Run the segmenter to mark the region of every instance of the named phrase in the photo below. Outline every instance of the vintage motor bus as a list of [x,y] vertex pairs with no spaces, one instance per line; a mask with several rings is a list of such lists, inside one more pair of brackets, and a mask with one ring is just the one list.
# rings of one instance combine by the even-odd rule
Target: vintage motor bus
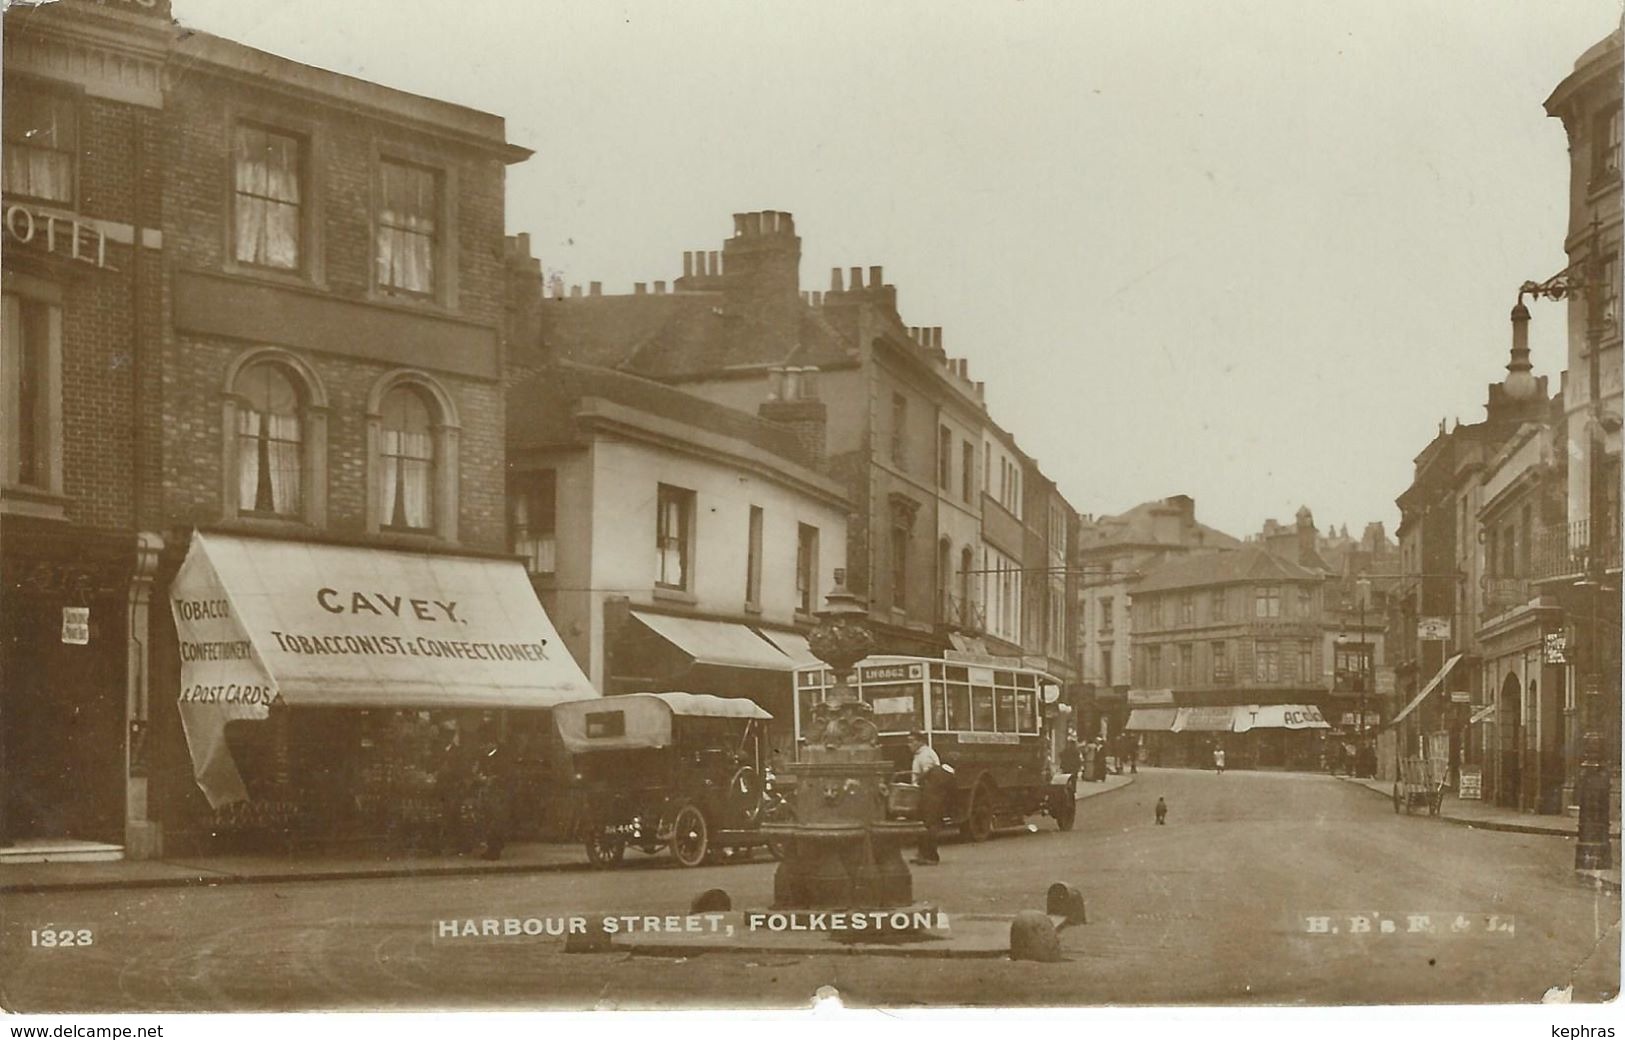
[[[1076,778],[1055,769],[1054,735],[1046,730],[1047,711],[1059,699],[1059,681],[1037,669],[966,664],[926,657],[872,656],[859,663],[852,680],[855,694],[872,708],[882,747],[900,773],[910,768],[907,734],[920,729],[943,762],[953,768],[957,787],[948,804],[948,819],[974,841],[985,840],[997,826],[1019,825],[1038,812],[1053,817],[1061,830],[1071,830],[1075,814]],[[798,748],[806,746],[812,723],[812,709],[834,685],[834,672],[820,665],[796,671],[795,737]]]

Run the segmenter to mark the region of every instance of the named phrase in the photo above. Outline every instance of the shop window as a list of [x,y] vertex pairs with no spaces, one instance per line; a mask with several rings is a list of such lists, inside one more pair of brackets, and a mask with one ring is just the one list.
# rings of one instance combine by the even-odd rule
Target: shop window
[[404,531],[424,531],[433,529],[435,460],[431,407],[421,393],[413,387],[401,386],[390,391],[383,400],[381,452],[381,528]]
[[524,559],[529,573],[551,576],[556,571],[556,531],[557,487],[556,470],[549,469],[524,474],[510,491],[510,537],[513,551]]
[[234,169],[233,256],[238,263],[283,270],[297,270],[301,265],[303,210],[307,194],[303,188],[303,144],[298,137],[243,123],[236,127],[234,141]]
[[302,510],[304,435],[301,418],[303,401],[288,369],[267,360],[247,367],[238,376],[236,390],[241,402],[238,412],[237,449],[238,511],[246,515],[274,517],[298,517]]
[[440,177],[436,171],[420,166],[384,159],[379,166],[378,208],[375,216],[377,283],[386,292],[429,297],[436,292],[436,273],[440,235]]
[[818,587],[819,529],[808,524],[798,524],[796,570],[796,608],[799,613],[808,615],[812,614],[818,602]]
[[4,296],[4,322],[0,374],[4,380],[5,485],[59,494],[62,488],[61,309],[52,302],[7,292]]
[[656,584],[666,589],[690,590],[692,577],[691,569],[692,535],[695,496],[692,490],[661,484],[657,490],[656,571]]
[[75,157],[77,153],[77,106],[71,97],[49,91],[8,82],[3,97],[4,159],[3,190],[6,195],[71,206],[75,198]]

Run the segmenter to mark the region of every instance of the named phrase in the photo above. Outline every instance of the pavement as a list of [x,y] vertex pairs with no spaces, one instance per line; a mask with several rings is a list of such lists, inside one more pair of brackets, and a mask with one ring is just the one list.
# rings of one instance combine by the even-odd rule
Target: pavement
[[[1443,799],[1437,819],[1444,822],[1484,830],[1558,837],[1574,840],[1578,838],[1578,820],[1567,815],[1531,813],[1496,805],[1478,799],[1461,799],[1448,791]],[[1617,890],[1621,888],[1620,848],[1617,843],[1621,836],[1620,823],[1616,820],[1611,824],[1610,837],[1613,842],[1613,868],[1606,870],[1579,870],[1575,872]],[[1390,780],[1339,776],[1341,780],[1370,790],[1392,801],[1394,783]]]
[[[1367,791],[1324,775],[1142,769],[1130,788],[1084,799],[1069,833],[1044,820],[981,843],[945,843],[942,866],[913,870],[913,899],[948,915],[948,931],[990,924],[1023,910],[1043,910],[1048,885],[1062,880],[1084,893],[1088,923],[1062,929],[1060,963],[1013,962],[1001,956],[933,957],[905,945],[856,957],[833,942],[808,943],[792,936],[777,948],[568,951],[560,922],[579,914],[683,918],[696,894],[720,887],[739,913],[771,906],[774,865],[766,860],[682,869],[665,856],[630,855],[620,869],[372,878],[123,890],[49,890],[0,896],[0,1005],[18,1011],[268,1011],[305,1009],[807,1007],[821,987],[833,987],[848,1007],[1123,1005],[1297,1005],[1538,1002],[1554,986],[1580,1003],[1611,999],[1619,990],[1620,893],[1574,876],[1570,845],[1543,835],[1433,826],[1429,818],[1401,815]],[[92,944],[47,949],[35,939],[49,928],[86,933]],[[1170,810],[1166,825],[1155,824],[1152,807],[1163,796]]]
[[[295,853],[242,853],[179,857],[172,859],[93,862],[8,863],[0,867],[0,895],[53,891],[215,886],[251,883],[274,883],[519,874],[590,869],[580,843],[510,843],[499,861],[485,861],[474,855],[428,855],[423,853],[348,847],[301,850]],[[1110,775],[1102,782],[1079,782],[1077,793],[1079,802],[1121,789],[1134,781],[1135,775]],[[632,851],[628,856],[636,862],[641,854]]]

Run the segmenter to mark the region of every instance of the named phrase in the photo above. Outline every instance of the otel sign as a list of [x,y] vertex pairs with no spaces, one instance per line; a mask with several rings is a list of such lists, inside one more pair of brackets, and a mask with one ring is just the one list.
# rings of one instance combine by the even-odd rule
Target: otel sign
[[46,252],[99,268],[107,268],[106,234],[95,226],[78,220],[36,211],[22,204],[8,203],[4,205],[3,220],[6,239],[21,245],[43,247]]

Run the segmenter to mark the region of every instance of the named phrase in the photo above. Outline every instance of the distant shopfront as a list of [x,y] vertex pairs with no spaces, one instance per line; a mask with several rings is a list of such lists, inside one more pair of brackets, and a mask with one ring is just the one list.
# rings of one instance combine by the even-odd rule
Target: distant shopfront
[[1327,763],[1327,738],[1331,727],[1318,706],[1307,704],[1229,704],[1177,705],[1172,691],[1130,691],[1131,710],[1124,730],[1142,740],[1145,761],[1152,765],[1204,768],[1212,767],[1214,750],[1224,749],[1227,768],[1278,768],[1319,771]]

